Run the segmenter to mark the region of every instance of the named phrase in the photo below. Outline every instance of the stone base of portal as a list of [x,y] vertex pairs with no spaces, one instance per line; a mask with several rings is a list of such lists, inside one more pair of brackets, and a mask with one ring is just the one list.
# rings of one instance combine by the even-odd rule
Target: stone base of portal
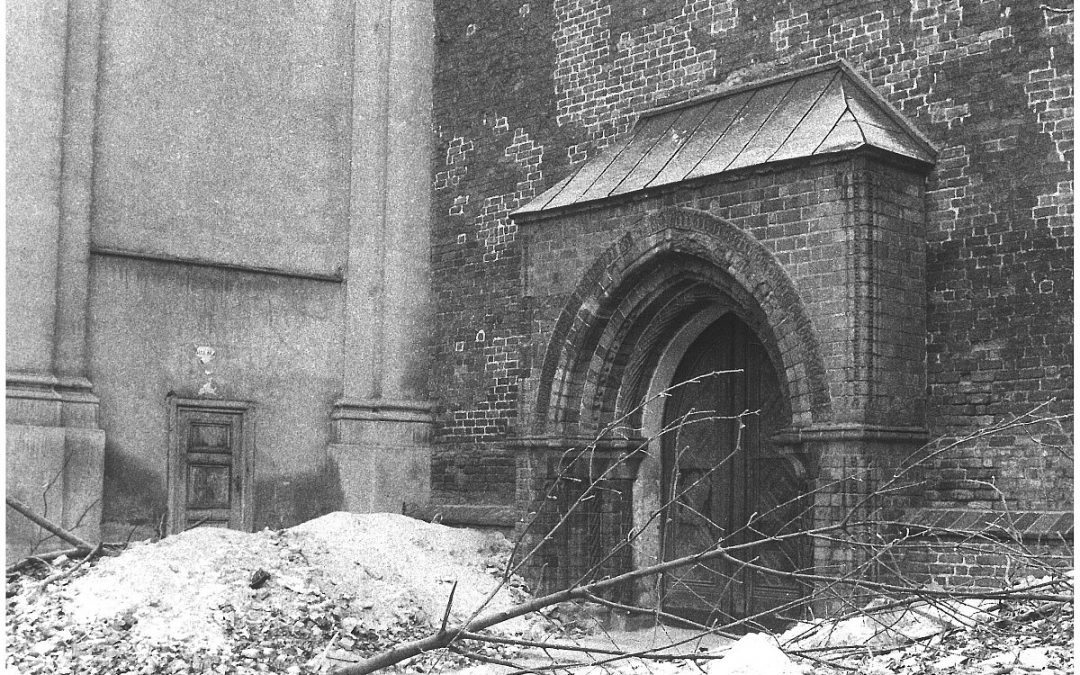
[[342,509],[348,511],[402,513],[430,503],[431,490],[431,443],[433,427],[432,405],[428,402],[342,399],[336,403],[332,415],[335,442],[328,446],[329,459],[336,465],[343,495]]

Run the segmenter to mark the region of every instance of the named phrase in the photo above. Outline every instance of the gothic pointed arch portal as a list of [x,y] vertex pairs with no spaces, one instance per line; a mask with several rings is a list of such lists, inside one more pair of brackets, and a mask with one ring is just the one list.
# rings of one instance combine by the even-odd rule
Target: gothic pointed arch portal
[[[793,284],[771,254],[742,230],[701,213],[674,209],[632,228],[622,240],[598,258],[566,305],[544,362],[534,423],[549,447],[569,447],[596,437],[611,442],[606,460],[634,467],[625,478],[626,503],[605,505],[593,520],[598,523],[619,521],[634,537],[628,565],[638,568],[715,547],[718,540],[743,543],[796,527],[809,512],[805,500],[808,459],[800,454],[801,448],[780,442],[785,433],[828,416],[830,404],[816,339]],[[778,575],[755,575],[730,561],[669,573],[659,586],[647,582],[629,591],[632,601],[700,620],[764,613],[798,599],[803,590]],[[765,544],[745,552],[786,572],[809,566],[809,553],[799,545],[779,547]],[[569,534],[601,547],[627,534]],[[564,559],[574,558],[570,542]],[[583,515],[582,529],[593,527]],[[737,372],[708,376],[717,370]]]

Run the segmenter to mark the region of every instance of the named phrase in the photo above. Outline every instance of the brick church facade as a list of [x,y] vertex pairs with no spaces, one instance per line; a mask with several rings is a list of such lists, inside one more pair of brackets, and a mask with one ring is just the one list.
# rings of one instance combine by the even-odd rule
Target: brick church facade
[[[92,538],[151,537],[195,526],[286,527],[331,510],[400,511],[453,524],[518,530],[563,524],[533,562],[549,583],[570,581],[597,563],[611,574],[679,555],[683,544],[650,524],[680,482],[700,474],[715,528],[796,503],[805,525],[835,524],[932,439],[957,439],[1021,415],[1066,416],[1072,412],[1073,8],[994,0],[750,3],[737,0],[564,0],[499,2],[326,0],[302,8],[232,2],[202,9],[74,0],[52,8],[21,2],[8,9],[7,493]],[[1004,512],[1030,546],[1072,540],[1072,424],[1063,419],[975,439],[920,466],[917,484],[887,500],[891,517],[940,524],[997,522]],[[999,563],[944,547],[913,550],[903,563],[938,582],[993,582]],[[849,549],[822,544],[775,554],[806,568],[853,561]],[[8,510],[8,555],[34,546],[41,535]],[[799,592],[780,582],[739,600],[742,613]],[[604,478],[589,506],[560,522],[563,507],[600,471]],[[742,453],[717,473],[714,444]],[[741,418],[738,423],[695,418],[706,408]],[[604,558],[630,532],[637,544]]]
[[[1016,3],[888,2],[884,3],[594,2],[503,4],[479,14],[456,2],[436,6],[434,273],[437,337],[434,382],[442,401],[432,473],[433,499],[447,519],[508,524],[523,504],[537,504],[565,452],[605,434],[605,467],[663,428],[640,403],[671,383],[673,353],[715,316],[732,310],[765,343],[787,408],[774,425],[772,461],[792,461],[815,489],[814,523],[829,523],[860,499],[840,479],[869,467],[885,471],[932,438],[957,438],[1041,404],[1058,413],[1071,412],[1072,13]],[[1001,508],[1002,494],[1038,537],[1071,536],[1071,436],[1047,427],[975,441],[933,463],[901,513],[928,522],[971,522]],[[643,522],[662,471],[648,465],[658,453],[617,471],[618,494],[581,517],[563,550],[544,562],[570,580]],[[923,552],[909,556],[940,581],[986,580],[997,571],[985,559]],[[836,552],[815,551],[819,565]]]

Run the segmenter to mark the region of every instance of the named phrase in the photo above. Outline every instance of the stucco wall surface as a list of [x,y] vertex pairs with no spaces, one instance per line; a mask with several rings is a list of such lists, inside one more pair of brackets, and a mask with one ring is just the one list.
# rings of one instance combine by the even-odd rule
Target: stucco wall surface
[[106,534],[126,533],[125,527],[138,526],[140,535],[153,534],[166,507],[165,476],[168,441],[168,395],[254,402],[255,446],[255,528],[288,526],[335,508],[337,483],[324,458],[330,435],[330,409],[341,390],[342,342],[340,284],[95,255],[92,268],[91,321],[91,376],[101,400],[100,422],[107,435],[104,521]]
[[52,365],[60,201],[61,145],[63,107],[66,13],[60,3],[11,2],[6,4],[5,17],[8,28],[6,70],[6,317],[9,328],[6,332],[6,365],[8,370],[48,372]]
[[125,1],[109,3],[103,21],[101,79],[99,84],[93,244],[99,247],[330,275],[340,273],[344,265],[348,214],[352,15],[349,4],[327,0],[299,5],[286,2],[145,3]]

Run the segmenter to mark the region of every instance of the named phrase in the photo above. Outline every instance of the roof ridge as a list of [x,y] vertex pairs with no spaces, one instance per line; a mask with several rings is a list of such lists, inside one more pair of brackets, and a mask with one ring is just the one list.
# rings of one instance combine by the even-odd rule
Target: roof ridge
[[844,79],[840,81],[841,92],[844,103],[846,114],[850,114],[861,137],[863,145],[869,144],[865,130],[863,128],[863,124],[855,110],[852,109],[851,101],[853,97],[849,93]]
[[840,69],[847,63],[842,58],[822,64],[819,64],[749,82],[743,82],[725,87],[721,84],[721,89],[667,104],[662,104],[658,106],[641,111],[638,115],[638,120],[666,113],[680,108],[698,105],[711,100],[718,100],[744,92],[776,85],[790,79],[797,79],[833,69]]

